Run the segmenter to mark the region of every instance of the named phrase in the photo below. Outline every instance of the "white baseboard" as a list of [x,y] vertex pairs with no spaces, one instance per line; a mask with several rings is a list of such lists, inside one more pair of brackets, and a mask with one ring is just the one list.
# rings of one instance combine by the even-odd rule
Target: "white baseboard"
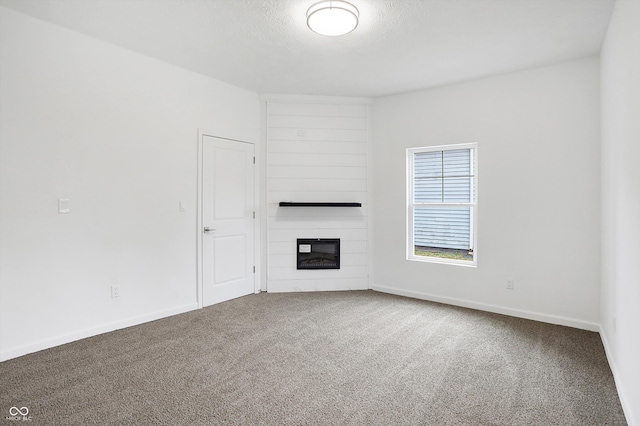
[[345,278],[341,279],[320,279],[316,280],[312,279],[306,280],[267,280],[267,292],[273,293],[290,292],[303,292],[328,291],[369,290],[369,284],[367,278]]
[[631,405],[621,385],[622,380],[616,363],[606,334],[601,327],[599,332],[610,368],[611,369],[616,387],[623,411],[625,415],[628,426],[638,426],[638,425],[633,416]]
[[194,303],[138,316],[106,324],[96,327],[86,329],[38,341],[34,343],[3,351],[0,351],[0,362],[28,354],[97,335],[108,332],[152,321],[198,309],[197,303]]
[[446,304],[506,315],[548,323],[592,331],[598,332],[600,328],[598,323],[589,322],[565,317],[540,313],[477,302],[454,298],[439,296],[426,293],[418,292],[390,287],[373,285],[371,290],[387,293],[419,299],[437,302]]

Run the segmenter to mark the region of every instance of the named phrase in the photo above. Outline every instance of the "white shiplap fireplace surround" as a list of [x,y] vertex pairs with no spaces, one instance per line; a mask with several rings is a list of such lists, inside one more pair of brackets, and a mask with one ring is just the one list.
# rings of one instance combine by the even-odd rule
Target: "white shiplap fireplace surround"
[[[266,136],[265,150],[266,162],[266,205],[267,209],[266,290],[271,292],[369,289],[369,233],[370,155],[369,100],[359,98],[263,96],[263,101]],[[297,270],[296,265],[297,238],[339,238],[341,242],[341,256],[340,269],[324,270]],[[362,203],[361,207],[282,207],[279,202]]]

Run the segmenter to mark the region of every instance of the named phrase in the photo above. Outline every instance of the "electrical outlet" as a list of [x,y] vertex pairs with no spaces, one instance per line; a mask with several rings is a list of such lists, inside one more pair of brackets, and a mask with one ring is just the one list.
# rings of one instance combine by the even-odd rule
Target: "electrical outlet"
[[111,288],[111,296],[112,298],[116,298],[120,297],[120,287],[117,285],[112,285]]
[[61,214],[69,214],[70,212],[69,203],[69,199],[58,199],[58,213]]
[[512,278],[507,278],[506,285],[506,289],[513,290],[514,288],[514,279]]

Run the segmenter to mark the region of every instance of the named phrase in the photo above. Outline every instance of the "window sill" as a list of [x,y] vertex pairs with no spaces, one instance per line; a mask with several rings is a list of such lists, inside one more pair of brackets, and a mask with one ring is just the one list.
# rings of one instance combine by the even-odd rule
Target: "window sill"
[[466,267],[477,268],[477,260],[471,261],[460,260],[441,258],[425,256],[407,256],[407,260],[411,261],[415,261],[425,263],[432,263],[452,265]]

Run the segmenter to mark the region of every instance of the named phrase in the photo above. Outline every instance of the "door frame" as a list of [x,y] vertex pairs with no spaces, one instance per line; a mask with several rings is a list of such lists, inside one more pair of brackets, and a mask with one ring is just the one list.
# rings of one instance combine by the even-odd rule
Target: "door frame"
[[203,268],[204,264],[203,257],[203,219],[202,215],[203,197],[203,138],[207,136],[234,142],[250,144],[254,147],[253,151],[255,160],[254,175],[254,191],[253,195],[255,216],[254,221],[254,250],[253,250],[255,270],[254,275],[254,293],[259,293],[261,288],[260,271],[260,221],[260,206],[259,171],[257,167],[259,163],[257,159],[258,154],[255,143],[247,141],[219,136],[216,133],[198,129],[197,168],[197,226],[196,230],[197,242],[197,256],[196,260],[197,284],[196,293],[198,308],[203,308]]

